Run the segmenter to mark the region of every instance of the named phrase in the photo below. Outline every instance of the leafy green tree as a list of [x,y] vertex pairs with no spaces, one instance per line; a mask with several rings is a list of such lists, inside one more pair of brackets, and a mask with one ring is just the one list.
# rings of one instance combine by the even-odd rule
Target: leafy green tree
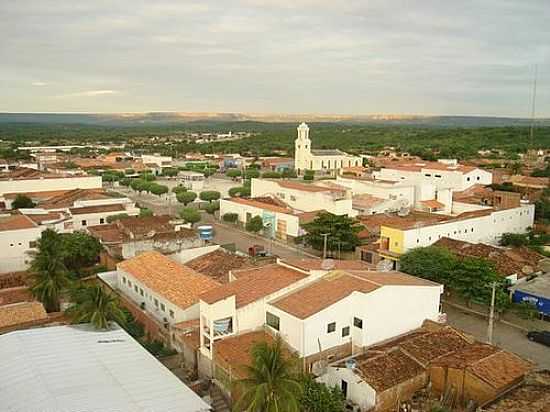
[[503,233],[499,242],[501,246],[513,246],[517,247],[527,245],[529,242],[528,236],[524,234],[512,233]]
[[149,188],[150,192],[155,195],[160,196],[161,196],[164,194],[168,193],[169,189],[167,186],[154,183],[149,186]]
[[126,186],[127,187],[131,185],[132,179],[130,178],[121,178],[119,182],[122,186]]
[[199,196],[202,201],[206,201],[210,202],[215,201],[220,199],[221,195],[219,191],[202,191]]
[[305,376],[302,382],[303,392],[300,401],[301,407],[301,411],[308,412],[343,412],[345,408],[345,399],[341,390],[337,387],[330,388],[324,384],[316,381],[309,376]]
[[180,217],[185,220],[186,223],[190,223],[192,225],[200,221],[201,217],[200,213],[197,209],[189,207],[185,207],[187,208],[182,208],[179,213]]
[[224,222],[233,223],[237,222],[238,218],[238,214],[236,213],[225,213],[222,217],[222,218]]
[[285,169],[282,173],[282,178],[297,178],[297,176],[296,171],[288,169],[288,170]]
[[162,174],[163,176],[172,177],[177,176],[178,172],[178,169],[174,168],[165,168],[162,170]]
[[217,211],[220,209],[220,205],[219,201],[214,201],[212,202],[207,204],[204,208],[204,210],[208,213],[212,215]]
[[63,252],[62,241],[61,235],[51,229],[47,229],[42,232],[40,239],[37,242],[37,250],[34,254],[30,269],[32,276],[30,291],[44,306],[47,312],[58,312],[60,307],[60,299],[65,290],[70,286],[70,280],[68,272],[64,262],[65,256]]
[[447,249],[434,246],[413,249],[400,257],[400,270],[407,273],[437,282],[447,284],[456,262],[456,257]]
[[141,174],[141,179],[148,182],[151,182],[156,180],[156,176],[153,173],[149,172],[144,172],[142,173]]
[[147,191],[150,185],[150,183],[149,182],[142,179],[134,179],[130,184],[130,186],[133,190],[138,192],[141,194],[142,191]]
[[76,288],[71,291],[71,297],[74,304],[67,309],[65,313],[72,319],[73,323],[90,323],[97,329],[104,330],[109,328],[110,321],[117,322],[120,326],[125,327],[127,319],[124,312],[120,306],[117,298],[113,295],[108,293],[98,284],[93,286],[81,286]]
[[307,180],[309,181],[314,180],[314,176],[315,174],[313,170],[306,170],[304,171],[303,180]]
[[246,223],[245,228],[247,231],[251,232],[256,233],[260,232],[263,228],[264,227],[262,217],[260,216],[254,216]]
[[508,163],[508,168],[513,175],[518,175],[522,173],[523,168],[523,164],[520,162],[514,162],[509,164]]
[[360,242],[357,234],[364,228],[357,221],[345,215],[340,216],[325,212],[321,212],[312,222],[302,225],[303,228],[307,233],[301,238],[305,243],[318,250],[323,250],[324,244],[324,238],[323,234],[328,234],[327,241],[327,250],[339,250],[349,251],[354,249]]
[[95,238],[83,232],[77,232],[61,235],[62,242],[61,245],[64,256],[64,262],[65,266],[69,271],[73,271],[77,273],[81,273],[83,268],[95,264],[98,260],[102,247],[99,241]]
[[226,175],[226,176],[231,178],[234,179],[241,176],[242,174],[241,170],[237,169],[230,169],[225,173]]
[[184,204],[186,206],[197,198],[197,194],[194,192],[190,191],[186,191],[184,192],[180,192],[176,194],[177,201]]
[[176,186],[172,188],[172,192],[176,194],[180,193],[181,192],[186,192],[187,190],[187,188],[183,186]]
[[259,170],[255,169],[247,169],[245,172],[245,178],[247,179],[258,178],[260,177],[260,173]]
[[35,203],[28,197],[24,195],[20,194],[17,194],[12,204],[12,209],[18,209],[33,208],[35,207]]
[[301,395],[303,391],[297,372],[298,369],[294,358],[284,356],[280,337],[272,345],[262,342],[252,347],[252,365],[246,367],[247,377],[238,381],[236,385],[241,390],[241,395],[235,405],[235,410],[252,412],[269,411],[299,412]]
[[154,215],[153,210],[150,209],[145,207],[144,208],[140,208],[139,216],[142,217],[147,217],[152,216]]

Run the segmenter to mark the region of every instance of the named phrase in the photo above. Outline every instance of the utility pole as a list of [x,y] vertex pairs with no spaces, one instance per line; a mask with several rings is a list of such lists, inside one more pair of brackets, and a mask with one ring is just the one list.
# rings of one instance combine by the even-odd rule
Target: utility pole
[[323,260],[327,259],[326,258],[327,252],[327,241],[329,234],[330,233],[324,233],[320,235],[324,237],[323,248]]
[[492,290],[491,303],[489,317],[487,335],[487,343],[492,344],[493,342],[493,338],[494,316],[495,299],[496,291],[496,282],[492,282]]

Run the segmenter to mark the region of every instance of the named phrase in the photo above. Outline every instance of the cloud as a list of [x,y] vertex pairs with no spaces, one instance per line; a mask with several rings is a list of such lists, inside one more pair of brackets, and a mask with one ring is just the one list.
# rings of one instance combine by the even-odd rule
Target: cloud
[[54,97],[92,97],[108,95],[113,95],[120,94],[120,92],[116,90],[92,90],[88,91],[84,91],[72,93],[64,94],[56,96]]
[[[24,1],[0,1],[0,77],[9,87],[2,87],[0,110],[27,111],[234,111],[354,113],[411,113],[478,114],[512,116],[528,114],[529,98],[535,63],[540,67],[537,103],[542,115],[550,116],[550,27],[548,19],[550,4],[549,0],[467,0],[448,2],[436,0],[204,0],[200,3],[192,0],[133,0],[78,2],[67,0],[28,0]],[[49,87],[38,88],[33,79],[47,79]],[[50,99],[53,93],[66,99]],[[52,93],[53,85],[63,87]]]

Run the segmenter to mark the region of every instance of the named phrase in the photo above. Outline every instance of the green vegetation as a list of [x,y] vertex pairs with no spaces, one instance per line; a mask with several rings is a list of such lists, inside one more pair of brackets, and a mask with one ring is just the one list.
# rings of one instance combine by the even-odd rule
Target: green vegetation
[[195,192],[189,191],[181,191],[176,193],[176,198],[178,202],[182,203],[186,206],[197,198],[197,194]]
[[535,169],[531,174],[531,176],[536,177],[550,177],[550,164],[543,169]]
[[24,195],[21,194],[17,194],[12,204],[12,208],[15,209],[35,208],[35,203],[28,197]]
[[70,294],[73,305],[68,308],[65,313],[70,317],[73,323],[91,323],[96,329],[103,330],[108,329],[109,325],[111,321],[117,322],[120,326],[125,327],[127,319],[124,312],[120,307],[117,297],[108,293],[99,285],[87,286],[81,284],[71,290]]
[[185,207],[180,210],[179,214],[182,219],[187,223],[189,223],[192,225],[200,221],[201,219],[201,215],[199,211],[197,209],[189,207]]
[[254,169],[247,169],[245,172],[245,176],[244,174],[245,179],[259,178],[260,176],[260,171],[256,169],[252,168]]
[[183,186],[176,186],[172,188],[172,192],[176,194],[180,193],[181,192],[186,192],[187,190],[187,188]]
[[234,179],[241,176],[242,174],[241,170],[239,169],[229,169],[225,174],[226,176]]
[[144,208],[140,208],[139,216],[142,217],[147,217],[152,216],[154,215],[153,210],[149,209],[150,208],[142,207]]
[[256,233],[260,232],[263,228],[264,227],[262,217],[260,216],[253,216],[247,223],[246,221],[245,229],[250,232],[255,233]]
[[315,174],[313,170],[306,170],[304,171],[303,180],[306,180],[310,181],[314,180],[314,176]]
[[129,217],[130,216],[126,213],[118,213],[120,214],[111,215],[106,218],[107,223],[111,223],[123,218]]
[[277,179],[282,178],[282,174],[277,172],[269,171],[271,172],[265,172],[260,176],[263,178]]
[[151,183],[148,188],[151,193],[155,195],[160,196],[169,192],[169,188],[167,186],[158,184],[156,183]]
[[240,186],[236,187],[230,188],[228,192],[230,197],[250,197],[251,194],[251,190],[249,186]]
[[219,200],[221,196],[220,192],[211,190],[207,191],[205,191],[201,192],[199,196],[200,200],[205,201],[211,202],[214,201]]
[[550,224],[550,188],[546,188],[543,192],[541,198],[535,202],[535,218],[540,222],[544,224]]
[[503,310],[509,305],[509,298],[506,290],[507,282],[497,274],[494,264],[484,259],[468,257],[463,258],[457,257],[446,249],[434,246],[416,248],[404,254],[400,259],[401,271],[443,284],[450,289],[456,292],[469,304],[474,302],[486,305],[490,304],[491,294],[491,286],[494,281],[497,285],[496,292],[496,310]]
[[328,234],[327,239],[327,251],[333,251],[337,250],[348,251],[354,250],[356,246],[360,244],[357,234],[364,228],[357,221],[347,216],[340,216],[326,212],[322,212],[312,221],[302,226],[307,233],[299,239],[317,250],[323,250],[324,246],[324,238],[323,234]]
[[307,376],[302,379],[303,391],[300,399],[301,411],[308,412],[343,412],[345,409],[345,400],[342,391],[337,387],[330,388],[324,384],[316,381],[310,377]]
[[102,249],[100,242],[95,238],[83,232],[76,232],[69,234],[61,234],[60,236],[61,242],[59,246],[60,250],[63,255],[63,262],[68,271],[75,274],[79,277],[83,273],[82,270],[87,267],[95,264],[98,260],[99,255]]
[[295,358],[284,356],[281,339],[279,336],[272,345],[262,342],[252,347],[252,365],[246,366],[247,377],[236,382],[240,395],[233,410],[244,411],[276,411],[297,412],[301,410],[300,401],[303,390],[298,373],[299,368]]
[[162,176],[169,177],[173,177],[177,176],[178,172],[179,172],[177,168],[164,168],[162,171]]
[[208,213],[212,215],[217,211],[220,209],[220,205],[219,201],[213,201],[204,206],[204,208],[203,209]]

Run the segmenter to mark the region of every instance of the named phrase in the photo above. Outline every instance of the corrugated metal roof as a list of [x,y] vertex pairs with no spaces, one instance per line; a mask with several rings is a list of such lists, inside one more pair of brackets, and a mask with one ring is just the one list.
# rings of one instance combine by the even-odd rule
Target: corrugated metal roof
[[107,331],[95,331],[88,325],[48,327],[18,331],[0,336],[0,357],[2,361],[2,371],[0,375],[0,410],[7,412],[89,412],[106,411],[129,412],[206,412],[211,408],[197,395],[151,355],[125,331],[119,328]]

